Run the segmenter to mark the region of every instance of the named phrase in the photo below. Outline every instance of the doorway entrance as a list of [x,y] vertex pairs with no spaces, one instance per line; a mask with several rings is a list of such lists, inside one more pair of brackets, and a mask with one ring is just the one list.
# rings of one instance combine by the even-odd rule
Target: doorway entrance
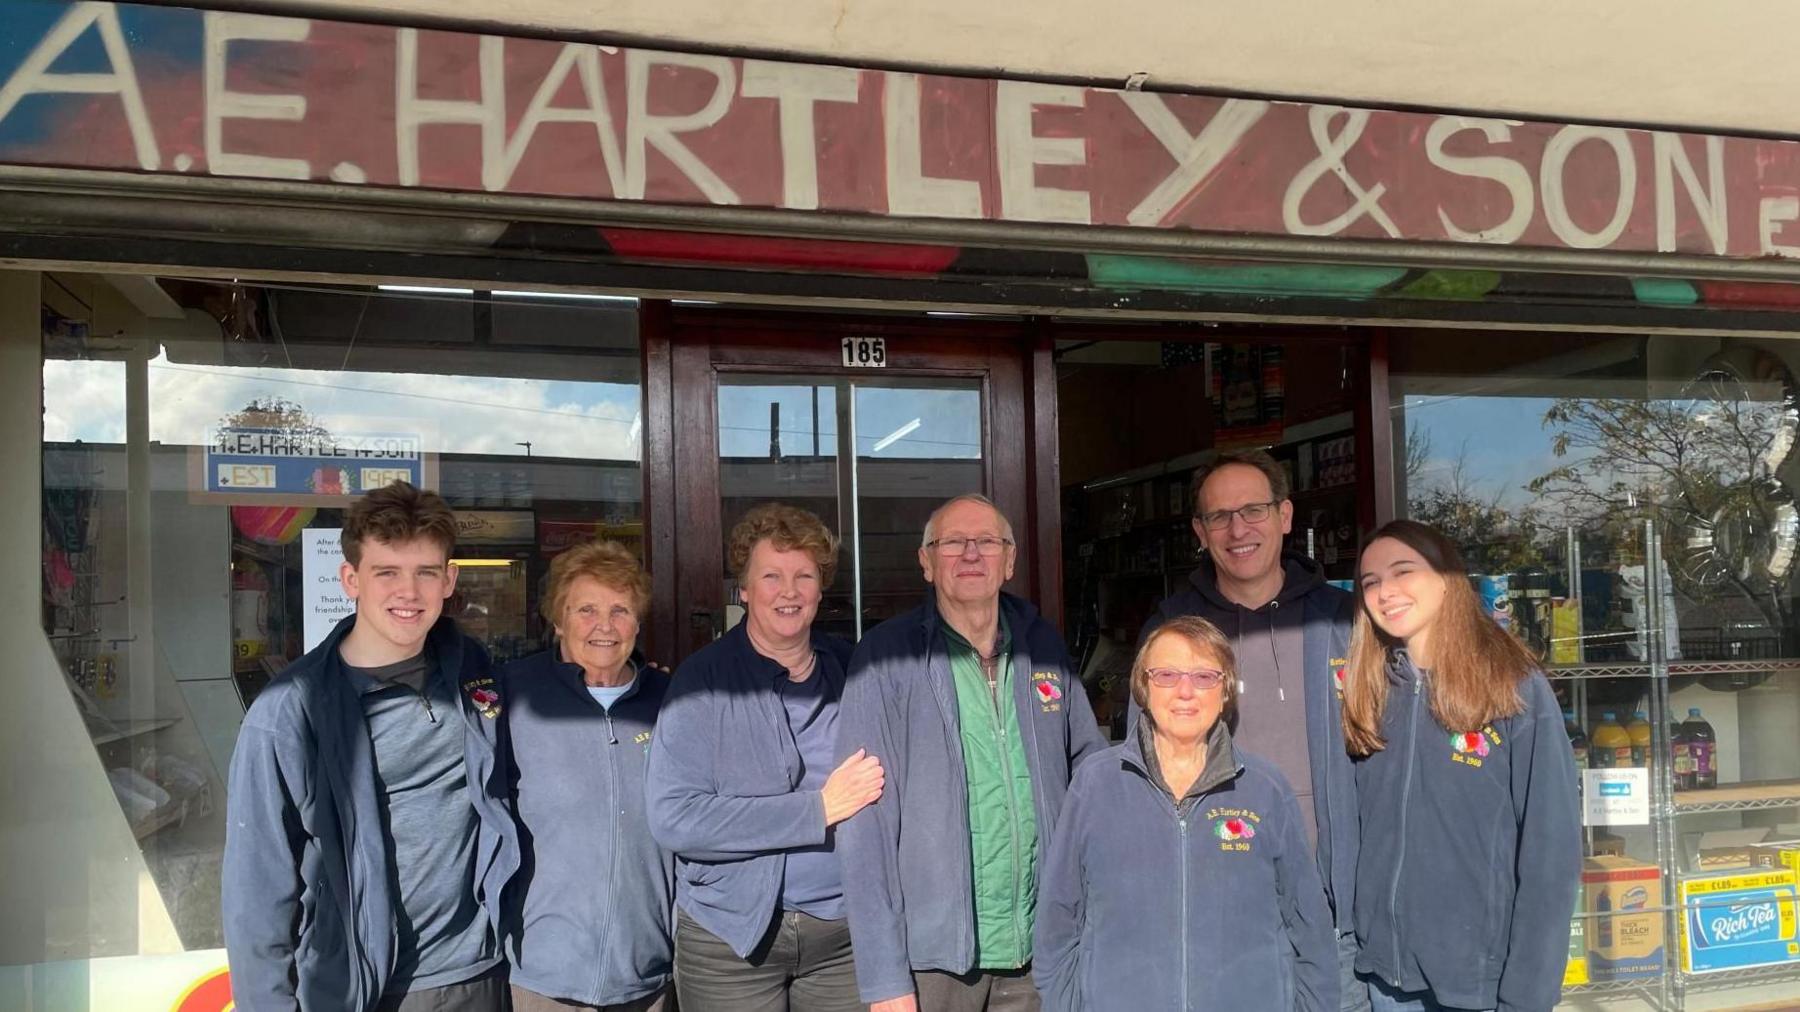
[[[992,498],[1013,522],[1020,550],[1011,590],[1032,598],[1046,559],[1054,568],[1061,546],[1036,541],[1037,418],[1025,383],[1034,344],[1024,324],[804,314],[683,313],[675,306],[659,326],[646,325],[645,354],[651,387],[667,378],[669,417],[651,419],[644,432],[651,535],[647,559],[658,585],[657,600],[674,602],[673,613],[652,615],[654,648],[673,663],[716,637],[742,617],[724,549],[733,525],[757,504],[778,500],[813,511],[841,538],[837,577],[824,596],[817,621],[821,629],[853,640],[874,625],[916,606],[926,589],[916,557],[926,520],[935,507],[955,495],[978,492]],[[1046,421],[1053,458],[1054,415]]]

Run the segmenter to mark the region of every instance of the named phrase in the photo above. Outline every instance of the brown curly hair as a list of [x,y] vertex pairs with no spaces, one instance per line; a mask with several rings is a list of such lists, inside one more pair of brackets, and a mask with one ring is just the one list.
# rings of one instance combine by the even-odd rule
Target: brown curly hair
[[453,554],[456,536],[455,515],[436,492],[419,489],[401,479],[388,485],[372,490],[357,500],[345,513],[340,541],[343,557],[354,567],[359,566],[364,542],[371,539],[385,545],[401,545],[422,538],[432,541],[442,548],[447,559]]
[[561,624],[569,589],[575,580],[583,576],[591,577],[603,586],[628,594],[634,615],[641,626],[647,617],[651,599],[651,579],[634,554],[618,541],[592,539],[575,544],[552,559],[540,605],[542,614],[553,627]]
[[741,587],[749,559],[756,544],[767,539],[779,551],[805,551],[819,568],[821,589],[828,588],[832,583],[837,567],[839,540],[815,513],[783,503],[766,503],[751,509],[732,529],[728,542],[728,561],[731,571]]

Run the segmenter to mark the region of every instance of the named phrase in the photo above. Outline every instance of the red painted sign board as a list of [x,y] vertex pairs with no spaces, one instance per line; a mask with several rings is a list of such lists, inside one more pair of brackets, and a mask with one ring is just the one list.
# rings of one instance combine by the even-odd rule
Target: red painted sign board
[[1800,142],[1109,89],[786,63],[228,12],[59,0],[0,0],[0,163],[794,211],[1107,226],[1251,235],[1430,241],[1745,258],[1800,255]]

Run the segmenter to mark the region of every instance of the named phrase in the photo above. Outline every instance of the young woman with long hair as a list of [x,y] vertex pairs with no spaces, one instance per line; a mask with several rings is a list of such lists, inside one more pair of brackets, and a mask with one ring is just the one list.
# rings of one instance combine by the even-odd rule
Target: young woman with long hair
[[1350,752],[1355,756],[1362,829],[1354,919],[1360,950],[1356,968],[1369,980],[1375,1010],[1497,1009],[1548,1010],[1558,1002],[1581,859],[1577,781],[1559,707],[1532,653],[1484,613],[1458,549],[1437,530],[1415,521],[1398,520],[1377,529],[1358,560],[1360,601],[1345,678],[1344,725]]

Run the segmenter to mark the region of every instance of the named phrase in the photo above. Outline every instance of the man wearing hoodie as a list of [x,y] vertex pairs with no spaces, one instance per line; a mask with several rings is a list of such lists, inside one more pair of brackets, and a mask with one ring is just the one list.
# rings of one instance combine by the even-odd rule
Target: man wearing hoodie
[[1283,552],[1283,538],[1292,528],[1293,510],[1287,477],[1280,464],[1263,451],[1222,452],[1194,474],[1192,527],[1208,556],[1191,575],[1189,586],[1162,601],[1139,641],[1165,621],[1180,614],[1202,616],[1227,633],[1238,661],[1239,675],[1234,741],[1272,762],[1294,788],[1330,899],[1339,946],[1343,1010],[1368,1009],[1368,988],[1354,976],[1355,940],[1351,922],[1358,829],[1354,771],[1346,749],[1341,720],[1342,675],[1354,613],[1353,596],[1324,582],[1321,566],[1303,555]]

